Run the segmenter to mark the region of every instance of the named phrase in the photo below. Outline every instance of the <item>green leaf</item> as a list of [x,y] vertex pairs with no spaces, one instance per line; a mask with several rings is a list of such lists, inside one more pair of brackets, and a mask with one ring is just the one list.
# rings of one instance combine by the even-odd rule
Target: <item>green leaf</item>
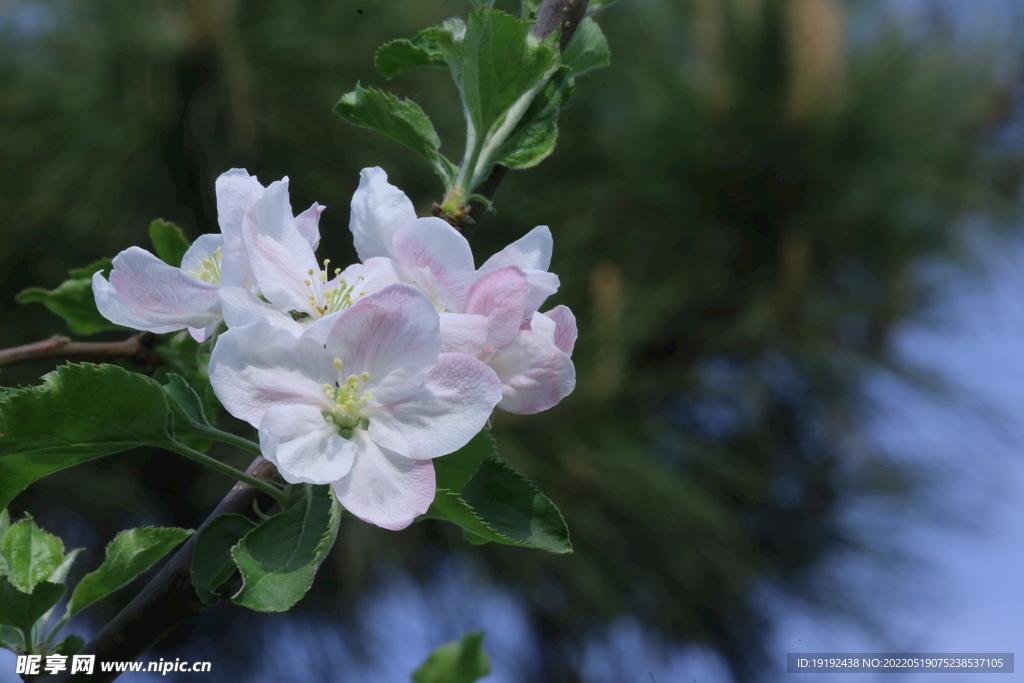
[[22,389],[0,402],[0,507],[6,507],[15,496],[30,484],[46,475],[99,457],[128,449],[141,444],[163,442],[170,438],[166,393],[154,380],[112,365],[68,364],[46,375],[42,386]]
[[0,548],[6,560],[8,578],[13,586],[26,594],[32,593],[36,585],[48,580],[64,562],[64,548],[62,540],[38,527],[32,518],[28,517],[11,526]]
[[494,0],[468,0],[472,6],[474,10],[484,6],[489,7],[493,7],[494,4]]
[[10,522],[9,514],[6,509],[0,510],[0,576],[6,576],[8,573],[8,569],[6,559],[2,549],[4,539],[11,525]]
[[46,580],[55,583],[64,583],[67,576],[76,559],[83,549],[79,548],[70,552],[65,555],[62,562],[50,575]]
[[536,548],[558,553],[571,552],[567,528],[555,505],[530,483],[499,460],[495,440],[486,428],[479,433],[465,446],[454,453],[433,460],[438,491],[426,517],[450,521],[462,527],[468,541],[478,544],[490,541],[509,545]]
[[172,373],[167,373],[168,382],[162,386],[169,396],[168,404],[173,417],[174,429],[174,437],[184,444],[201,452],[206,452],[212,443],[210,439],[205,437],[212,428],[206,416],[203,402],[195,391],[182,376]]
[[558,63],[558,53],[531,33],[531,24],[500,11],[483,7],[471,13],[462,45],[464,64],[462,81],[464,100],[474,129],[481,138],[489,136],[495,128],[505,121],[510,109],[517,105],[525,109],[537,89],[543,84],[545,75]]
[[101,272],[105,275],[109,275],[110,270],[113,268],[112,259],[108,258],[101,258],[83,267],[69,270],[69,274],[72,279],[85,280],[91,281],[94,273]]
[[543,3],[543,0],[522,0],[521,5],[521,11],[522,19],[531,23],[535,22],[539,10]]
[[200,398],[206,418],[211,426],[215,424],[217,415],[221,407],[210,384],[208,371],[210,355],[210,343],[197,343],[185,329],[176,333],[162,335],[154,350],[163,360],[165,364],[154,373],[153,378],[163,384],[167,384],[172,374],[180,375]]
[[490,673],[490,666],[486,653],[483,649],[482,642],[485,634],[481,632],[467,633],[459,640],[444,645],[436,649],[412,676],[414,683],[471,683]]
[[192,583],[201,599],[208,604],[212,604],[220,600],[221,596],[217,593],[217,589],[224,585],[230,579],[237,567],[231,555],[231,549],[247,534],[255,528],[256,524],[244,516],[236,514],[224,514],[212,520],[205,528],[201,529],[197,538],[191,568]]
[[520,169],[532,167],[548,156],[554,149],[557,138],[557,116],[571,94],[574,86],[574,80],[568,67],[561,67],[536,96],[525,114],[501,147],[497,162],[513,169]]
[[446,65],[444,54],[435,42],[422,32],[411,39],[400,39],[391,41],[378,48],[374,56],[374,66],[383,77],[390,79],[413,67],[442,67]]
[[58,643],[50,650],[49,654],[65,655],[69,657],[80,652],[85,645],[84,639],[76,635],[70,635]]
[[438,152],[440,141],[430,120],[418,105],[410,100],[400,100],[391,94],[373,89],[364,89],[358,83],[354,91],[343,96],[335,108],[335,112],[350,123],[375,130],[388,136],[420,154],[430,162],[434,170],[445,183],[450,183],[456,172],[454,165]]
[[182,376],[175,374],[168,374],[168,383],[162,386],[170,397],[169,406],[175,419],[175,426],[179,426],[179,420],[183,427],[192,424],[206,427],[210,426],[205,414],[203,405],[198,395]]
[[149,226],[149,234],[156,255],[167,264],[177,268],[181,266],[183,256],[192,245],[182,231],[176,224],[159,219],[154,219]]
[[610,51],[607,40],[601,28],[593,18],[587,17],[582,21],[570,40],[562,57],[562,64],[568,66],[572,71],[573,75],[577,76],[591,70],[609,66],[611,62]]
[[112,266],[110,259],[102,259],[83,268],[70,270],[71,278],[53,290],[47,290],[40,288],[30,288],[22,291],[15,297],[18,304],[40,303],[47,307],[51,312],[63,318],[72,332],[78,334],[89,334],[110,329],[120,329],[117,325],[105,319],[96,308],[91,282],[93,274],[97,272],[108,272]]
[[552,502],[531,483],[496,459],[490,459],[485,461],[461,494],[474,511],[490,528],[517,544],[533,547],[556,553],[566,553],[571,552],[568,530],[560,513]]
[[24,651],[24,638],[21,631],[12,627],[0,624],[0,647],[19,654]]
[[518,543],[496,531],[480,518],[469,504],[456,492],[448,490],[437,490],[426,516],[430,518],[449,521],[461,527],[464,531],[468,540],[477,545],[492,542],[508,545],[526,546],[526,544]]
[[86,575],[75,588],[64,618],[69,618],[126,585],[179,545],[192,534],[192,530],[176,528],[142,527],[120,532],[107,547],[104,561],[98,569]]
[[288,610],[306,594],[320,565],[333,545],[337,532],[342,510],[328,485],[307,487],[307,494],[291,507],[266,521],[249,533],[232,549],[231,554],[243,577],[244,586],[231,600],[258,611],[275,612]]
[[55,605],[62,598],[66,591],[66,587],[62,584],[43,582],[38,583],[30,594],[19,590],[11,584],[6,577],[0,577],[0,623],[20,630],[24,633],[30,633],[35,623]]
[[497,457],[497,451],[494,439],[488,430],[484,429],[476,435],[464,446],[453,453],[432,460],[435,473],[436,488],[458,492],[462,490],[481,466],[485,459]]

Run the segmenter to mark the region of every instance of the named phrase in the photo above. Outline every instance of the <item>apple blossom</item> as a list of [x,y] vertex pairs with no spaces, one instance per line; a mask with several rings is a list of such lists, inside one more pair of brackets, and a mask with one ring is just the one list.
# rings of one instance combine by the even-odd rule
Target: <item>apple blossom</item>
[[541,225],[492,256],[477,271],[468,240],[450,225],[439,218],[416,218],[410,200],[397,188],[388,183],[386,173],[380,168],[363,169],[359,186],[353,198],[350,225],[358,254],[366,263],[385,257],[393,259],[398,277],[413,284],[433,302],[440,314],[443,351],[463,352],[482,360],[496,373],[503,385],[503,398],[497,407],[518,414],[536,413],[551,408],[575,388],[575,370],[570,357],[577,333],[575,319],[567,307],[559,306],[547,315],[536,313],[545,300],[558,289],[558,277],[548,271],[553,245],[550,230]]
[[241,231],[254,277],[262,296],[240,287],[225,288],[220,292],[225,320],[229,328],[263,322],[287,329],[294,335],[303,334],[311,324],[329,325],[332,316],[350,306],[363,297],[400,281],[391,259],[377,258],[330,272],[330,260],[325,260],[321,268],[314,253],[315,244],[306,238],[299,219],[292,216],[288,193],[288,178],[269,184],[260,198],[252,204],[244,214]]
[[[127,249],[114,258],[109,281],[100,273],[94,275],[92,285],[97,307],[101,314],[112,322],[132,328],[162,333],[188,328],[193,337],[201,341],[211,334],[221,319],[220,290],[230,286],[252,291],[258,288],[250,263],[243,234],[243,217],[247,209],[263,195],[264,187],[243,169],[232,169],[221,175],[216,182],[218,217],[221,233],[200,236],[185,253],[180,268],[168,265],[149,252],[137,247]],[[318,220],[322,207],[316,204],[293,220],[308,247],[314,248],[319,240]]]
[[331,484],[340,503],[359,518],[388,529],[401,529],[426,512],[434,497],[435,483],[431,458],[451,453],[467,443],[482,428],[503,393],[495,373],[475,358],[460,353],[442,353],[438,313],[427,299],[412,286],[402,283],[387,287],[338,312],[316,335],[312,327],[300,336],[264,321],[230,329],[219,338],[210,361],[210,379],[216,394],[228,411],[258,428],[262,452],[290,483]]
[[550,231],[546,226],[539,226],[486,261],[477,272],[469,243],[462,234],[440,218],[417,218],[411,202],[401,190],[387,182],[387,173],[378,167],[361,170],[360,183],[351,202],[350,226],[358,256],[364,262],[376,257],[390,257],[399,264],[398,271],[403,280],[414,284],[430,298],[440,310],[462,313],[469,288],[478,275],[503,267],[515,266],[523,270],[531,286],[525,312],[528,319],[559,287],[558,276],[549,271],[553,243]]

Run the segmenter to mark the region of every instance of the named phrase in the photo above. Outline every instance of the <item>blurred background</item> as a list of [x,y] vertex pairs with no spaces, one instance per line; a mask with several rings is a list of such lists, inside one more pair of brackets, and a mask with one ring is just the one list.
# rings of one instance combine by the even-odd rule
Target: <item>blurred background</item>
[[[464,543],[455,528],[429,521],[394,534],[348,518],[311,594],[292,613],[265,616],[222,604],[174,632],[150,657],[213,661],[204,681],[404,681],[431,649],[467,630],[484,628],[495,683],[774,681],[784,677],[786,652],[1012,652],[1024,630],[1020,573],[1024,510],[1024,217],[1019,195],[1024,144],[1024,6],[1012,0],[623,0],[598,15],[612,48],[613,66],[579,78],[554,154],[535,169],[509,173],[473,240],[478,262],[539,224],[551,226],[561,289],[549,304],[568,304],[579,318],[576,392],[538,417],[498,416],[494,424],[502,456],[546,491],[566,516],[576,553],[566,556]],[[464,0],[0,0],[0,348],[67,332],[59,318],[13,299],[26,286],[56,287],[71,269],[134,245],[149,246],[145,228],[156,216],[179,223],[190,238],[216,230],[214,178],[231,167],[245,167],[265,183],[289,175],[294,209],[323,203],[321,256],[352,262],[347,208],[361,168],[380,165],[426,216],[443,191],[425,164],[395,143],[342,122],[330,110],[356,84],[384,86],[371,64],[375,47],[470,9]],[[230,485],[170,453],[136,450],[39,481],[12,504],[73,547],[86,546],[76,571],[92,570],[117,530],[142,524],[197,526]],[[456,90],[443,70],[420,70],[400,76],[386,88],[418,102],[434,121],[450,159],[461,156],[462,125]],[[98,605],[74,626],[88,637],[128,599],[133,591]],[[36,384],[53,363],[5,368],[3,385]],[[0,681],[15,681],[13,655],[2,652]],[[245,466],[246,456],[220,450],[215,455]]]

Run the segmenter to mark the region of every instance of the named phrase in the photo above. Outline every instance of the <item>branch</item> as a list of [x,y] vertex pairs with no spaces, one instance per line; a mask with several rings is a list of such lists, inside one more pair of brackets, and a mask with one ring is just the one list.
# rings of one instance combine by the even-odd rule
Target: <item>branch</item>
[[[229,492],[213,512],[149,583],[79,654],[96,654],[96,665],[92,676],[80,673],[73,676],[67,671],[55,677],[46,677],[47,683],[109,683],[119,676],[120,672],[102,672],[98,663],[108,661],[134,661],[181,623],[198,615],[209,606],[199,598],[191,582],[190,571],[195,544],[200,532],[216,517],[230,513],[252,515],[253,502],[258,500],[264,510],[274,503],[273,498],[240,481]],[[276,478],[277,468],[261,457],[257,457],[247,470],[247,474],[264,481]],[[43,675],[30,680],[41,680]]]
[[[549,36],[561,27],[559,50],[564,53],[569,41],[576,31],[579,25],[586,16],[589,0],[544,0],[532,30],[533,34],[542,40]],[[496,165],[485,181],[473,192],[491,200],[509,169],[501,165]],[[486,208],[482,202],[474,201],[470,203],[469,223],[461,229],[467,240],[471,238],[477,224],[485,214]]]
[[139,365],[146,365],[152,362],[152,352],[157,336],[150,332],[141,332],[122,341],[110,342],[75,342],[63,335],[55,335],[46,340],[11,348],[0,350],[0,367],[10,366],[20,363],[39,360],[99,360],[128,359]]

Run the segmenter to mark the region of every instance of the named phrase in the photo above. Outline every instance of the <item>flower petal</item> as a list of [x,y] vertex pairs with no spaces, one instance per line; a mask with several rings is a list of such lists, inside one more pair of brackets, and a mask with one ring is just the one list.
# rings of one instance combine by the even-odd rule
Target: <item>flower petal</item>
[[92,285],[95,302],[100,313],[108,320],[117,324],[134,329],[145,330],[159,334],[183,329],[187,325],[179,324],[155,325],[144,319],[123,301],[119,295],[101,273],[97,272],[93,275]]
[[357,451],[351,471],[343,478],[333,483],[332,487],[340,503],[348,510],[362,520],[390,530],[401,530],[410,525],[418,516],[425,514],[434,498],[436,486],[433,466],[431,460],[414,460],[400,456],[380,447],[372,441],[365,431],[356,429],[351,440],[356,443]]
[[449,353],[442,354],[428,375],[422,387],[400,401],[373,409],[368,413],[370,437],[383,447],[409,458],[427,459],[448,454],[463,446],[484,427],[494,407],[502,398],[501,384],[494,372],[483,363],[465,354]]
[[[565,354],[571,356],[578,333],[575,316],[567,306],[560,305],[541,315],[554,321],[556,326],[552,342]],[[540,316],[535,315],[534,321]]]
[[478,278],[471,287],[467,299],[465,313],[488,316],[488,332],[485,346],[489,349],[497,349],[507,347],[516,340],[524,318],[525,306],[530,290],[530,286],[523,271],[514,265],[487,272]]
[[310,208],[295,217],[295,225],[298,231],[309,244],[314,253],[318,247],[321,237],[318,225],[320,214],[327,208],[315,202]]
[[436,305],[443,304],[450,312],[463,313],[469,289],[476,277],[472,251],[465,237],[442,219],[432,217],[418,219],[399,228],[394,235],[394,257],[403,269],[403,279],[414,284]]
[[417,219],[412,203],[402,191],[387,182],[387,174],[379,167],[362,169],[360,176],[360,182],[351,203],[350,229],[353,235],[355,247],[360,260],[365,261],[373,257],[393,256],[392,239],[395,231],[404,224]]
[[326,339],[326,351],[331,359],[338,358],[343,362],[343,375],[370,373],[370,378],[364,385],[366,391],[372,392],[378,402],[388,403],[402,398],[421,385],[430,368],[437,360],[441,342],[438,314],[429,301],[412,286],[400,282],[368,296],[339,314]]
[[270,184],[257,202],[246,211],[243,221],[243,232],[252,268],[264,296],[276,306],[285,311],[313,312],[308,297],[313,293],[312,286],[319,286],[319,266],[309,244],[296,228],[288,197],[288,184],[286,178]]
[[[152,254],[138,247],[131,247],[114,257],[109,283],[121,301],[138,316],[138,320],[145,321],[149,326],[141,328],[176,326],[180,329],[186,326],[202,328],[220,319],[218,286],[203,281],[165,263]],[[103,305],[112,303],[108,295]],[[116,315],[114,308],[110,308],[108,312]],[[100,308],[101,314],[108,315]]]
[[336,378],[330,361],[322,346],[314,340],[297,338],[287,331],[264,323],[230,329],[219,338],[211,356],[209,370],[211,383],[216,394],[228,412],[258,428],[266,411],[273,405],[312,405],[329,409],[331,405],[324,392],[323,385],[334,382]]
[[306,326],[294,320],[292,316],[259,299],[254,293],[238,287],[227,287],[220,290],[222,313],[228,328],[242,327],[258,323],[264,323],[287,330],[297,337],[303,334],[306,330]]
[[533,331],[521,331],[516,342],[505,349],[499,351],[487,359],[487,364],[495,371],[502,383],[503,397],[497,407],[516,414],[532,414],[551,408],[575,388],[575,369],[571,359],[551,342]]
[[504,267],[515,266],[525,271],[531,290],[525,306],[527,318],[540,307],[546,299],[558,290],[559,282],[557,275],[547,272],[550,265],[553,248],[553,240],[548,226],[538,226],[522,238],[511,244],[488,259],[478,270],[482,274]]
[[545,271],[549,270],[553,247],[553,240],[550,230],[547,226],[538,226],[518,240],[508,245],[504,249],[490,257],[480,268],[481,273],[508,266],[515,266],[525,270],[534,270]]
[[349,474],[357,450],[356,445],[340,435],[336,426],[325,421],[324,414],[320,408],[310,405],[275,405],[266,410],[261,421],[259,431],[261,449],[264,457],[276,465],[283,478],[290,483],[329,484]]
[[333,286],[337,281],[343,279],[349,284],[355,286],[351,295],[353,303],[366,296],[377,292],[390,285],[401,282],[396,266],[396,262],[389,258],[379,257],[369,258],[365,263],[357,263],[345,268],[328,286]]
[[224,239],[223,235],[217,234],[205,234],[198,237],[184,254],[180,265],[180,269],[186,272],[199,270],[202,265],[202,261],[210,256],[219,248],[223,249],[224,243]]
[[443,312],[439,314],[442,343],[441,348],[441,353],[464,353],[478,358],[482,356],[487,343],[488,329],[488,320],[486,316]]
[[222,284],[229,286],[240,286],[250,290],[256,285],[251,272],[242,230],[243,217],[248,208],[257,201],[264,191],[263,187],[254,176],[250,176],[244,169],[231,169],[217,178],[215,185],[217,202],[218,220],[224,240],[224,258],[222,266]]

